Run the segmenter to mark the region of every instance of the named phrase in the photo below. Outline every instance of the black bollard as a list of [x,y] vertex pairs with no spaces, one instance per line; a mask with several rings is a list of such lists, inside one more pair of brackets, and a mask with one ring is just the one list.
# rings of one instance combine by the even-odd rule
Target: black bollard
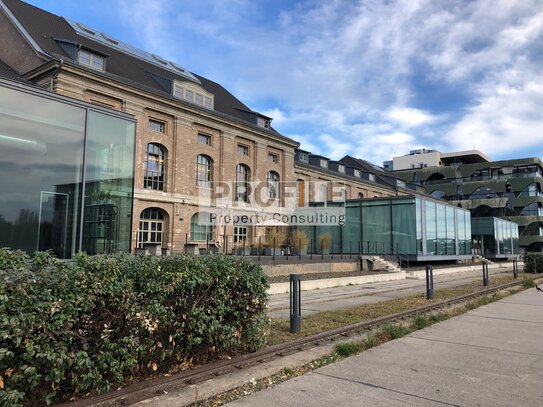
[[290,333],[301,333],[301,284],[300,275],[296,274],[290,274]]
[[517,279],[518,277],[518,261],[519,260],[515,259],[513,261],[513,273],[514,279]]
[[426,268],[426,297],[428,300],[433,299],[433,268],[431,265],[427,265]]
[[483,283],[484,287],[488,287],[489,283],[488,270],[488,264],[487,262],[483,262]]

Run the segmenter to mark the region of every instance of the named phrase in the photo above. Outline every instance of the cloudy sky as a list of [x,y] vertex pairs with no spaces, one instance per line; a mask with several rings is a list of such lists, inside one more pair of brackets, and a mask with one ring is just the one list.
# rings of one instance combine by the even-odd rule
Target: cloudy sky
[[420,147],[435,148],[445,152],[477,148],[494,159],[543,155],[543,0],[441,0],[363,0],[359,1],[215,0],[28,0],[33,4],[52,12],[81,22],[145,50],[160,55],[221,84],[252,108],[274,118],[273,125],[278,131],[301,142],[302,148],[337,159],[349,154],[378,163]]

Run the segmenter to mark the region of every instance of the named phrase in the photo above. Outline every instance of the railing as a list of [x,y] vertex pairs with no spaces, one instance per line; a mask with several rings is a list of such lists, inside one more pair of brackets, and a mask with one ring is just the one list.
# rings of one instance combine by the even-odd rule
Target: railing
[[280,239],[276,238],[268,239],[262,235],[251,240],[247,237],[236,235],[217,235],[212,237],[208,235],[205,241],[200,241],[191,240],[189,234],[186,234],[183,253],[200,254],[217,253],[247,257],[272,259],[281,258],[309,258],[346,259],[358,258],[362,255],[390,256],[391,261],[406,265],[409,255],[402,255],[401,260],[395,250],[381,241],[330,240],[328,245],[323,239],[308,238],[306,243],[301,238],[297,243],[290,239]]
[[492,180],[509,180],[513,178],[542,178],[542,175],[538,173],[513,173],[511,174],[489,175],[472,176],[468,177],[448,178],[434,180],[420,181],[422,185],[432,185],[454,183],[458,184],[466,182],[472,182]]

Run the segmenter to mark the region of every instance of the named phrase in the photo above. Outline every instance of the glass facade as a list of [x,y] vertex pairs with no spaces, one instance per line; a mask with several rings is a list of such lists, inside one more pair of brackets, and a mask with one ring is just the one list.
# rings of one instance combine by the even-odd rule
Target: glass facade
[[79,250],[91,253],[105,253],[121,250],[130,250],[135,122],[123,114],[109,114],[99,108],[55,96],[40,90],[12,86],[9,82],[0,81],[0,217],[0,246],[23,250],[32,253],[37,250],[52,250],[58,258],[70,258]]
[[[320,252],[320,236],[327,232],[332,238],[331,253],[387,254],[396,253],[415,257],[434,256],[463,256],[471,254],[471,231],[469,211],[429,199],[416,197],[397,197],[392,198],[350,200],[344,203],[327,203],[327,206],[345,206],[345,224],[341,226],[317,226],[300,228],[316,243],[312,252]],[[310,206],[325,206],[321,203]]]
[[477,253],[489,258],[504,257],[519,254],[519,236],[517,224],[500,218],[472,218],[472,235],[473,245]]

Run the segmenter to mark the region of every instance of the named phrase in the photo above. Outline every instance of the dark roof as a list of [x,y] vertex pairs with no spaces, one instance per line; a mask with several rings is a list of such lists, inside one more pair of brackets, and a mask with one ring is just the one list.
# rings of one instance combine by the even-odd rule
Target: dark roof
[[[58,43],[73,44],[89,49],[106,56],[106,72],[92,71],[98,75],[102,75],[137,86],[145,90],[150,90],[163,96],[172,97],[171,92],[166,91],[161,83],[161,79],[174,80],[181,82],[190,82],[187,78],[136,57],[123,52],[117,49],[78,34],[65,19],[31,5],[18,0],[2,0],[34,40],[51,58],[72,61],[66,47]],[[251,114],[263,116],[259,113],[253,111],[219,84],[201,76],[193,73],[196,78],[200,80],[202,88],[214,95],[214,111],[242,121],[246,124],[253,124],[256,128],[256,119],[251,123]],[[269,131],[283,138],[273,129],[268,130],[258,127],[261,131]]]
[[373,164],[365,160],[346,155],[346,156],[339,160],[339,162],[347,166],[359,169],[374,174],[378,183],[396,188],[398,188],[397,180],[407,183],[405,188],[399,188],[405,190],[417,190],[417,186],[409,183],[399,177],[394,176],[383,168]]
[[5,64],[1,59],[0,62],[0,77],[12,80],[23,82],[27,82],[24,78],[20,78],[22,77],[15,71]]

